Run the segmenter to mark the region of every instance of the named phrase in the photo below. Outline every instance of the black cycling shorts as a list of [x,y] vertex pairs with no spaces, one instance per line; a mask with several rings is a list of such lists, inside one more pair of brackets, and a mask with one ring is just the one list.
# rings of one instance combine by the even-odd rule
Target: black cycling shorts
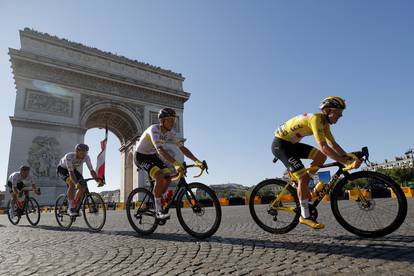
[[155,174],[160,170],[165,173],[170,173],[171,171],[167,167],[165,163],[155,154],[150,155],[142,154],[138,152],[135,152],[134,161],[137,167],[146,171],[151,178],[154,178]]
[[[26,187],[24,183],[23,182],[19,182],[16,184],[16,188],[20,191],[24,188]],[[9,181],[8,180],[7,185],[9,188],[9,192],[12,193],[13,191],[12,187],[12,183],[13,182]]]
[[274,137],[271,148],[272,152],[276,158],[280,159],[285,166],[295,177],[299,178],[305,174],[306,170],[301,160],[299,159],[313,159],[319,151],[319,150],[309,145],[301,143],[292,143],[277,137]]
[[[58,166],[57,169],[57,175],[66,182],[69,177],[70,177],[70,173],[69,173],[68,169],[64,168],[60,166]],[[82,186],[85,186],[87,184],[83,181],[84,179],[82,175],[82,174],[75,169],[74,168],[74,173],[78,181]]]

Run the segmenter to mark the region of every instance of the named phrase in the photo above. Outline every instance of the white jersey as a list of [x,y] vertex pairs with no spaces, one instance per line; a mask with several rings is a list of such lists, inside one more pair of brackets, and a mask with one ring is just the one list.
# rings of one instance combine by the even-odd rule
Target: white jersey
[[82,159],[78,159],[76,158],[76,154],[75,152],[72,152],[68,153],[60,160],[59,165],[63,168],[70,170],[68,171],[79,170],[83,164],[85,162],[87,166],[90,171],[94,170],[93,169],[89,155],[87,155]]
[[178,145],[179,141],[174,130],[171,130],[164,133],[161,132],[161,126],[158,124],[154,124],[147,128],[141,136],[139,140],[136,145],[136,151],[142,154],[151,155],[156,154],[159,149],[163,145],[167,143],[173,143]]
[[35,183],[33,175],[30,172],[29,174],[26,178],[22,178],[20,172],[14,172],[9,176],[8,181],[12,183],[12,188],[15,187],[16,187],[17,183],[23,182],[24,185],[31,185]]

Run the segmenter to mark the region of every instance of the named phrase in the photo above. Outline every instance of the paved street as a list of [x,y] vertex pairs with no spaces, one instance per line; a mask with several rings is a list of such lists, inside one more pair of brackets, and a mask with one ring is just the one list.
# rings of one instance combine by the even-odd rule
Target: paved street
[[220,275],[234,274],[239,275],[294,274],[292,273],[319,274],[342,273],[347,274],[381,274],[414,275],[414,200],[410,199],[407,220],[398,231],[387,237],[374,240],[359,239],[340,227],[334,219],[327,202],[319,206],[320,221],[327,224],[327,228],[321,231],[314,231],[300,225],[288,234],[275,236],[265,232],[255,225],[250,216],[247,206],[224,207],[222,225],[215,236],[205,241],[197,241],[184,232],[179,225],[174,211],[171,220],[164,226],[160,226],[154,235],[139,238],[129,225],[124,212],[110,210],[104,230],[99,233],[89,233],[82,219],[78,219],[70,231],[61,231],[55,222],[53,214],[43,214],[38,228],[29,226],[24,216],[19,226],[12,226],[5,215],[0,216],[0,275],[58,274],[63,275],[147,275],[151,274],[162,275],[170,274],[189,275],[199,274]]

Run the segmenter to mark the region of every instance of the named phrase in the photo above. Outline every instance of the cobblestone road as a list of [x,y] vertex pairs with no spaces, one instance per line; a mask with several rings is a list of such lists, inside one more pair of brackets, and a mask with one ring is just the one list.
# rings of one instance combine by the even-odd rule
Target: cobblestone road
[[27,275],[31,274],[48,275],[83,275],[87,274],[96,275],[179,275],[223,275],[231,274],[242,275],[248,274],[257,275],[290,274],[302,273],[315,275],[337,273],[352,274],[361,274],[414,275],[414,200],[409,200],[408,217],[401,228],[393,234],[384,238],[374,240],[360,239],[341,228],[334,219],[328,203],[321,204],[319,208],[319,220],[327,224],[327,228],[321,231],[314,231],[300,225],[290,233],[282,235],[272,235],[265,232],[255,225],[246,206],[224,207],[221,227],[214,237],[204,241],[197,241],[184,232],[179,225],[174,212],[171,220],[164,226],[160,226],[154,234],[146,237],[139,237],[129,225],[125,213],[118,211],[110,211],[104,229],[99,233],[89,233],[82,219],[78,219],[70,231],[60,231],[52,214],[42,214],[39,226],[30,227],[24,217],[18,226],[12,226],[5,215],[0,216],[0,275]]

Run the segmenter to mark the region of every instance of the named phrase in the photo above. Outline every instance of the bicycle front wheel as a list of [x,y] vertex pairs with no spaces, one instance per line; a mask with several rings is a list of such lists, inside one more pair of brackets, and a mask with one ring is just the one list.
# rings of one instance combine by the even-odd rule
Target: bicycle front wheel
[[92,193],[86,194],[83,202],[83,206],[82,210],[85,221],[89,228],[94,232],[99,232],[103,227],[106,221],[106,209],[103,198],[97,193],[91,192]]
[[[12,203],[10,199],[7,204],[7,210],[6,210],[9,221],[14,225],[17,225],[19,222],[21,217],[19,213],[19,211],[17,207],[17,204],[12,205]],[[11,208],[13,208],[13,211],[10,211]]]
[[[398,229],[404,221],[407,213],[407,202],[404,194],[400,186],[387,176],[376,172],[364,171],[353,173],[341,180],[335,187],[331,195],[331,207],[334,215],[338,222],[348,231],[359,236],[372,238],[385,236]],[[347,196],[350,200],[344,200]]]
[[196,238],[203,239],[212,236],[219,228],[221,221],[221,207],[218,199],[214,191],[207,186],[201,183],[191,183],[186,186],[186,190],[177,198],[176,210],[178,219],[181,225],[187,233]]
[[35,226],[39,223],[40,219],[40,208],[38,203],[35,198],[31,197],[29,197],[27,202],[26,204],[26,208],[25,213],[28,220],[31,225]]
[[279,179],[267,179],[259,183],[252,191],[249,200],[249,208],[251,216],[258,226],[269,233],[280,234],[287,233],[296,227],[299,221],[300,209],[299,200],[295,189],[286,182]]
[[66,195],[62,194],[58,196],[58,197],[55,204],[55,217],[60,227],[61,227],[66,230],[68,230],[71,226],[73,222],[72,218],[69,216],[68,211],[69,207],[68,206],[68,199]]
[[155,216],[155,203],[153,194],[145,188],[137,188],[132,191],[128,197],[126,205],[126,211],[128,220],[133,229],[138,233],[142,235],[147,235],[153,233],[156,229],[158,225]]

